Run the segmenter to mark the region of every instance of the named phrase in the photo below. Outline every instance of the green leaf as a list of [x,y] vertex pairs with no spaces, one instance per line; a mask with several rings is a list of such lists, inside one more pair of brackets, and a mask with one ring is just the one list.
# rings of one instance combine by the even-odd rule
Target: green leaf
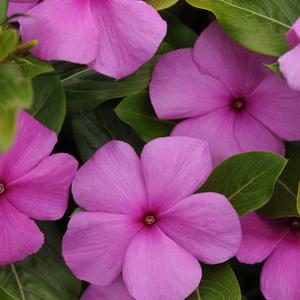
[[113,110],[115,107],[114,102],[109,102],[101,105],[92,111],[75,114],[71,116],[73,130],[75,142],[81,158],[83,162],[87,161],[100,147],[111,140],[122,140],[129,143],[138,151],[142,148],[142,142],[137,136],[133,129],[119,119]]
[[64,91],[58,76],[46,75],[42,75],[33,79],[34,93],[34,101],[32,106],[30,109],[30,113],[37,119],[50,129],[51,129],[59,133],[61,129],[65,119],[66,115],[66,101]]
[[11,29],[4,30],[3,27],[0,26],[0,62],[4,61],[9,55],[9,54],[13,52],[13,51],[16,47],[18,45],[19,39],[17,32],[15,30]]
[[80,112],[84,110],[90,110],[102,103],[109,100],[117,98],[122,98],[136,93],[148,87],[152,68],[156,59],[153,59],[151,62],[145,65],[135,73],[130,76],[120,80],[117,80],[107,77],[87,68],[82,69],[82,68],[75,73],[70,73],[70,75],[62,80],[65,90],[67,101],[67,109],[68,113],[73,113]]
[[14,139],[16,131],[16,122],[18,111],[22,108],[29,108],[31,104],[32,100],[32,90],[31,81],[25,77],[21,69],[17,64],[11,63],[7,63],[5,64],[0,64],[0,133],[0,152],[7,151]]
[[0,288],[0,299],[3,300],[20,300],[8,294],[4,289]]
[[289,160],[285,169],[279,179],[276,185],[274,193],[270,201],[259,211],[267,216],[272,217],[277,217],[300,216],[300,201],[299,197],[297,198],[298,189],[298,185],[300,180],[300,147],[299,143],[289,143],[286,147],[286,155]]
[[241,293],[240,289],[239,284],[235,275],[228,263],[223,264],[215,265],[207,265],[201,264],[203,272],[203,276],[199,287],[187,300],[241,300]]
[[230,201],[240,215],[243,215],[259,208],[266,204],[270,199],[273,193],[275,185],[279,177],[286,165],[287,161],[286,159],[276,154],[265,152],[249,152],[236,155],[224,161],[218,166],[214,170],[205,184],[200,190],[200,192],[209,191],[224,194]]
[[156,116],[154,111],[147,91],[143,91],[135,95],[129,96],[124,99],[117,107],[115,111],[119,118],[134,128],[140,137],[146,142],[157,137],[170,135],[169,134],[173,126],[174,128],[175,122],[159,120]]
[[298,0],[262,0],[258,1],[248,0],[185,0],[190,4],[196,7],[208,10],[214,13],[224,29],[236,40],[251,50],[274,56],[280,56],[288,50],[288,46],[285,40],[284,35],[300,14],[300,6]]
[[0,24],[4,23],[6,19],[7,15],[8,1],[9,0],[1,0],[0,3]]
[[45,61],[40,60],[35,57],[31,56],[21,58],[17,58],[16,61],[21,68],[22,68],[23,72],[27,77],[32,78],[45,73],[49,73],[54,71],[54,69],[50,63]]
[[187,26],[182,23],[176,16],[166,11],[161,13],[162,18],[167,22],[168,26],[168,31],[166,36],[164,40],[166,42],[173,47],[173,49],[185,48],[189,47],[193,47],[198,37],[198,35],[191,29]]
[[17,263],[4,267],[0,268],[0,287],[13,296],[21,300],[78,300],[81,288],[81,283],[73,276],[64,263],[64,261],[61,255],[61,238],[54,224],[43,223],[39,225],[46,236],[46,242],[41,250],[37,254]]
[[146,2],[154,7],[155,9],[160,10],[165,9],[172,6],[178,2],[180,0],[145,0],[145,2]]
[[280,70],[279,64],[277,61],[276,63],[270,64],[265,64],[266,67],[275,73],[281,76],[282,76],[282,74]]

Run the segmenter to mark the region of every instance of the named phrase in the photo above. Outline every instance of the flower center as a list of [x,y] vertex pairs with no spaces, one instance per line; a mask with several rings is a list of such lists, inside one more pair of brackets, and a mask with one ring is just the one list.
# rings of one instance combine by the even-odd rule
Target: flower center
[[151,215],[147,215],[144,217],[144,221],[145,225],[153,225],[156,221],[156,220],[155,216]]
[[290,225],[289,223],[291,229],[295,231],[300,231],[300,218],[298,218],[294,217],[296,218],[291,218],[290,223]]
[[231,103],[232,108],[236,111],[241,111],[245,108],[246,104],[245,100],[242,98],[235,98],[237,99],[233,99],[232,104]]
[[0,183],[0,195],[4,193],[5,191],[5,187],[3,183]]

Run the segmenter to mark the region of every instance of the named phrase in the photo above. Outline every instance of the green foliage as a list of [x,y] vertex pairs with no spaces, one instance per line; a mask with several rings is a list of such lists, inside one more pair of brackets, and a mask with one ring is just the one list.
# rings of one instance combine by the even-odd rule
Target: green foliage
[[203,273],[203,276],[199,287],[187,300],[241,300],[241,293],[238,281],[233,271],[228,263],[224,263],[217,265],[205,265],[201,264]]
[[170,132],[175,123],[170,121],[166,121],[160,120],[156,117],[155,113],[151,104],[148,92],[144,91],[137,94],[126,97],[117,107],[115,111],[119,118],[134,128],[140,137],[146,142],[154,138],[162,136],[167,136]]
[[225,195],[230,201],[240,215],[243,215],[259,208],[266,204],[270,199],[274,190],[275,185],[279,177],[286,165],[287,161],[286,159],[276,154],[265,152],[249,152],[236,155],[226,160],[216,167],[207,181],[200,190],[200,192],[208,191],[217,192]]
[[8,294],[4,289],[0,288],[0,299],[3,300],[18,300],[18,299]]
[[30,300],[78,300],[81,287],[81,283],[70,272],[65,265],[61,253],[61,238],[54,224],[40,223],[43,232],[46,234],[46,242],[42,249],[36,254],[20,262],[4,267],[0,268],[0,287],[11,295],[19,300],[29,299]]
[[[0,24],[4,23],[6,19],[7,15],[8,1],[10,0],[1,0],[0,3]],[[0,48],[1,50],[1,46]]]
[[261,1],[245,0],[185,0],[190,4],[196,7],[208,10],[214,13],[224,29],[236,40],[251,50],[270,55],[279,56],[288,50],[288,46],[283,37],[300,14],[300,6],[298,0],[259,0]]
[[151,5],[158,10],[166,9],[167,8],[172,6],[178,2],[180,0],[146,0],[144,1]]
[[0,26],[0,63],[6,59],[7,59],[10,54],[14,51],[17,46],[19,42],[19,38],[18,34],[15,30],[11,29],[9,29]]

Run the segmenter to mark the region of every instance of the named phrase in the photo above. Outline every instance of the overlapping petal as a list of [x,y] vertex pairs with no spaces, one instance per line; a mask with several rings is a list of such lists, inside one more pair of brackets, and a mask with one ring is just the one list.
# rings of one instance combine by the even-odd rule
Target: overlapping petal
[[256,213],[250,213],[242,217],[241,216],[242,236],[242,241],[241,245],[237,254],[237,259],[241,262],[251,264],[258,263],[266,259],[278,245],[282,241],[289,231],[289,229],[286,225],[277,220],[269,219],[260,215]]
[[169,238],[156,227],[146,228],[138,233],[133,240],[127,250],[123,266],[123,277],[127,288],[130,294],[136,299],[151,300],[180,300],[184,299],[196,289],[200,281],[202,272],[199,264],[196,258],[184,250]]
[[7,185],[6,189],[5,196],[18,210],[34,219],[43,220],[55,220],[61,218],[65,212],[67,207],[69,195],[69,189],[73,178],[76,172],[78,164],[76,160],[71,156],[67,154],[55,154],[44,159],[34,168],[28,173]]
[[77,204],[86,210],[115,213],[138,214],[148,206],[147,199],[142,172],[141,171],[140,160],[132,147],[126,143],[119,141],[112,141],[100,148],[91,159],[80,168],[73,181],[72,191]]
[[223,106],[227,106],[231,99],[232,95],[221,81],[211,76],[201,72],[195,63],[192,56],[192,49],[180,49],[166,54],[161,57],[155,66],[150,85],[150,94],[152,104],[159,118],[164,119],[171,119],[188,118],[198,116],[210,112]]
[[150,211],[161,213],[169,208],[187,196],[196,191],[207,178],[212,170],[211,159],[207,143],[198,139],[187,137],[167,137],[153,140],[144,146],[141,156],[142,171],[143,173],[150,207]]
[[297,46],[300,42],[300,17],[299,17],[286,34],[286,39],[291,46],[293,47]]
[[159,226],[164,233],[178,244],[189,252],[195,255],[199,260],[209,264],[214,264],[221,263],[233,257],[237,253],[241,240],[241,230],[238,215],[228,200],[223,195],[215,193],[203,193],[190,196],[178,203],[159,217]]
[[81,212],[74,215],[69,222],[68,229],[63,240],[63,255],[67,264],[72,271],[79,279],[84,280],[96,285],[107,285],[112,283],[120,274],[124,256],[127,248],[132,239],[141,228],[143,223],[137,223],[131,216],[93,212]]
[[37,4],[38,0],[27,0],[23,1],[17,0],[11,0],[9,1],[8,10],[8,16],[11,16],[15,14],[19,14],[26,13],[29,9],[33,7]]

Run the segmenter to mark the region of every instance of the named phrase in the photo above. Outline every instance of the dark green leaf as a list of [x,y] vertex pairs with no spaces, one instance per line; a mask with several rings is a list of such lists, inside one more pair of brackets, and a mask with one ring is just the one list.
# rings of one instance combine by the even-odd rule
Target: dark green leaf
[[279,56],[288,50],[288,46],[285,40],[284,35],[300,14],[300,6],[298,0],[262,0],[258,1],[248,0],[186,0],[187,2],[196,7],[208,10],[214,13],[224,29],[235,39],[249,49],[262,53],[275,56]]
[[296,143],[289,143],[286,148],[286,155],[289,160],[285,169],[279,179],[272,197],[268,204],[260,210],[264,215],[271,217],[275,217],[300,216],[300,201],[297,199],[298,185],[300,181],[300,145]]
[[239,284],[235,275],[228,263],[223,264],[215,265],[209,265],[211,266],[201,264],[203,272],[203,276],[199,287],[187,300],[241,300],[241,293],[240,289]]
[[49,128],[59,133],[62,127],[66,114],[66,102],[64,93],[63,88],[60,81],[58,76],[45,75],[41,75],[33,79],[34,93],[34,101],[32,106],[30,109],[30,113],[36,118]]
[[286,159],[276,154],[265,152],[249,152],[236,155],[226,160],[216,167],[205,184],[200,190],[202,192],[206,191],[217,192],[225,195],[230,201],[240,215],[243,215],[259,208],[266,204],[270,199],[273,193],[275,185],[279,177],[286,165],[287,161]]
[[1,287],[10,294],[21,300],[78,300],[82,283],[73,276],[65,265],[61,253],[61,238],[54,224],[48,224],[44,223],[41,224],[42,230],[46,235],[46,242],[41,251],[34,255],[20,262],[4,267],[0,268],[0,287]]
[[0,299],[3,300],[20,300],[8,294],[4,289],[0,288]]
[[166,9],[166,8],[170,7],[178,2],[180,0],[146,0],[144,1],[151,5],[158,10]]
[[115,107],[114,103],[107,102],[101,105],[92,111],[71,115],[75,142],[79,151],[82,161],[86,161],[104,144],[114,139],[126,141],[137,149],[135,150],[140,150],[142,146],[142,142],[137,136],[135,132],[126,124],[119,119],[113,110]]
[[129,96],[127,97],[119,104],[115,110],[119,118],[134,128],[140,137],[146,142],[157,137],[165,136],[169,134],[172,128],[175,124],[174,122],[168,121],[159,120],[156,116],[154,111],[147,91],[143,91],[135,95]]

